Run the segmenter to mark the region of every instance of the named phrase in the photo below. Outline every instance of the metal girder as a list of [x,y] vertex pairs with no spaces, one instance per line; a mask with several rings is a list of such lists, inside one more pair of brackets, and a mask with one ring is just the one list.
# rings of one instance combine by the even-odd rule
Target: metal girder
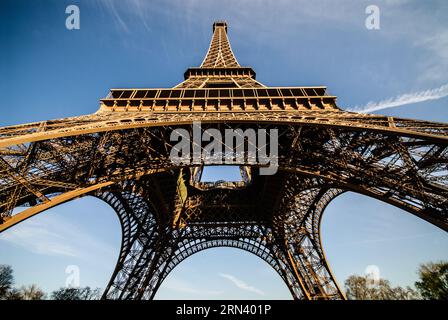
[[77,198],[81,196],[85,195],[91,192],[113,184],[113,182],[106,182],[100,184],[94,185],[86,188],[82,188],[67,192],[63,194],[54,197],[50,200],[38,205],[36,205],[21,212],[5,219],[3,223],[0,224],[0,233],[27,219],[46,210],[58,205]]
[[[69,118],[53,125],[47,124],[46,130],[37,133],[33,127],[20,126],[0,128],[0,150],[5,150],[16,145],[59,138],[69,138],[75,136],[104,132],[117,131],[150,127],[161,127],[192,124],[195,120],[205,123],[265,123],[270,124],[275,123],[287,125],[327,127],[339,129],[350,129],[360,131],[368,130],[374,132],[425,139],[436,142],[448,142],[448,125],[444,124],[413,120],[395,118],[396,127],[389,127],[387,117],[362,115],[348,112],[306,111],[297,113],[284,111],[271,112],[227,112],[215,113],[199,112],[183,113],[109,112],[92,115],[87,117]],[[40,127],[40,122],[35,125]]]

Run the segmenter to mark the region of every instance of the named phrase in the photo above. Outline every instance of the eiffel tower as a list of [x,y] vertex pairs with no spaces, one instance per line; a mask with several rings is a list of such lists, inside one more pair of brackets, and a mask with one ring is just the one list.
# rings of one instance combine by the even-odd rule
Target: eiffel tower
[[[240,66],[229,44],[226,22],[218,21],[213,24],[213,34],[208,51],[200,67],[190,68],[184,73],[185,80],[171,89],[111,89],[107,97],[100,100],[100,109],[94,114],[0,128],[0,232],[57,205],[88,195],[101,199],[110,205],[119,217],[122,230],[122,242],[117,264],[102,299],[153,299],[162,282],[173,269],[186,258],[202,250],[215,247],[234,247],[253,253],[268,263],[281,277],[295,299],[345,299],[326,260],[320,237],[320,223],[326,207],[336,196],[348,191],[358,193],[385,202],[415,215],[444,230],[448,231],[447,172],[448,124],[350,112],[337,107],[336,97],[329,94],[325,87],[268,87],[257,81],[253,68]],[[223,134],[227,128],[243,134],[248,130],[278,130],[278,171],[272,175],[260,175],[263,165],[250,161],[248,152],[234,160],[241,173],[241,181],[202,182],[201,176],[206,163],[204,158],[175,164],[170,159],[170,153],[175,143],[171,141],[171,133],[178,128],[193,136],[195,122],[201,122],[201,130],[213,129]],[[195,147],[202,151],[206,146],[201,143]]]

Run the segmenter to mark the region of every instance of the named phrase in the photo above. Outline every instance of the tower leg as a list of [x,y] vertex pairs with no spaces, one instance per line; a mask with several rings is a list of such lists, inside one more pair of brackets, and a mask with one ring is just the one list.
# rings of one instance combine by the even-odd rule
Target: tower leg
[[320,220],[322,213],[329,201],[342,191],[336,190],[324,190],[317,188],[301,190],[292,197],[293,201],[285,201],[284,205],[287,210],[283,211],[284,215],[276,219],[275,236],[278,240],[274,241],[279,244],[275,255],[284,263],[280,264],[285,275],[286,283],[295,299],[306,299],[310,300],[323,299],[345,299],[343,292],[339,287],[328,265],[320,240]]
[[163,271],[162,262],[167,260],[167,256],[172,252],[172,234],[158,222],[153,209],[140,195],[130,192],[123,191],[118,193],[104,193],[98,196],[109,203],[116,211],[119,217],[122,228],[123,236],[121,249],[117,264],[110,281],[103,294],[102,299],[129,299],[136,300],[153,298],[160,274]]

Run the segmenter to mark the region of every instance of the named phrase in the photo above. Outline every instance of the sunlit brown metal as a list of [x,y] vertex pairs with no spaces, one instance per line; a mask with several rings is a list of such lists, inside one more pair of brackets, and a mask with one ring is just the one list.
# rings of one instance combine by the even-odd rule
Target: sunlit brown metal
[[[240,66],[229,44],[226,22],[214,22],[212,40],[207,54],[200,67],[187,69],[183,82],[173,88],[163,89],[112,89],[95,114],[0,128],[0,232],[51,207],[84,195],[93,195],[105,201],[116,211],[122,226],[122,244],[116,268],[103,295],[104,299],[152,299],[169,272],[186,258],[199,251],[214,247],[229,246],[252,252],[271,265],[285,282],[295,299],[344,299],[343,295],[326,261],[320,238],[320,223],[322,215],[329,202],[344,191],[352,191],[383,201],[403,209],[447,231],[448,227],[447,176],[448,124],[347,112],[337,106],[335,96],[329,95],[325,87],[267,87],[257,81],[253,68]],[[279,138],[279,170],[274,176],[259,175],[259,166],[247,161],[248,155],[234,165],[240,165],[243,181],[210,183],[200,182],[204,162],[187,165],[174,165],[168,157],[173,146],[169,134],[175,129],[184,128],[191,134],[195,121],[201,121],[203,130],[213,128],[223,133],[227,129],[277,129]],[[31,207],[18,213],[18,208],[24,206]]]

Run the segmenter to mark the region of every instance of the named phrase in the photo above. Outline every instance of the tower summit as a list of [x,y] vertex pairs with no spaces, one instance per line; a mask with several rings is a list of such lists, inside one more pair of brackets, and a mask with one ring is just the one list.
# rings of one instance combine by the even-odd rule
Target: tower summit
[[240,66],[235,57],[231,48],[229,40],[227,36],[227,22],[215,22],[213,25],[213,34],[210,46],[205,58],[201,65],[202,68],[235,68]]
[[231,48],[230,42],[227,35],[227,22],[219,21],[213,24],[213,33],[209,48],[199,68],[189,68],[185,73],[185,79],[187,80],[176,87],[189,87],[193,82],[196,87],[199,80],[204,82],[199,86],[206,87],[239,87],[238,82],[245,86],[258,87],[264,86],[255,80],[255,73],[252,68],[246,67],[241,67],[236,58]]

